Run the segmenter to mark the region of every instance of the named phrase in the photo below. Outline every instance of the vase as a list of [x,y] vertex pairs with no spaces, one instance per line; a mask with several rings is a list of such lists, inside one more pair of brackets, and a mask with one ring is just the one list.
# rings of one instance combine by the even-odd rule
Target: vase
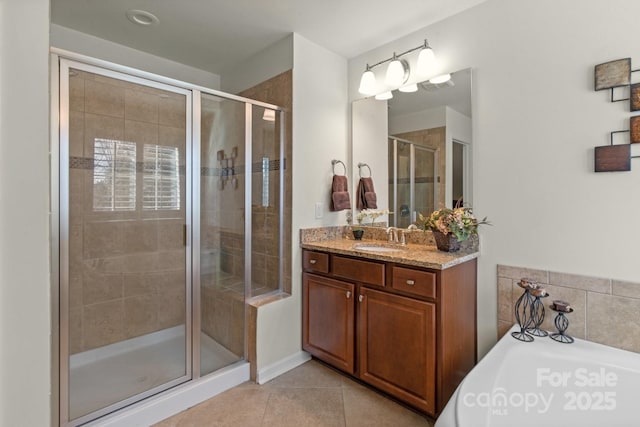
[[436,230],[432,230],[436,243],[438,250],[448,252],[457,252],[460,248],[460,243],[456,237],[456,236],[451,233],[445,234],[441,232]]
[[355,240],[362,240],[363,235],[364,231],[363,229],[358,229],[356,230],[352,230],[353,235]]

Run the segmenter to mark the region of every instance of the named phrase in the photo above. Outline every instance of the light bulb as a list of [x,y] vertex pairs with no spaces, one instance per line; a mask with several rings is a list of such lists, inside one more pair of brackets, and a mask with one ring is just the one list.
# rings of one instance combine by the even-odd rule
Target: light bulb
[[433,84],[439,84],[444,83],[450,80],[451,79],[451,75],[447,73],[448,74],[443,74],[430,79],[429,82]]
[[418,91],[418,88],[416,83],[413,83],[399,88],[399,91],[402,92],[411,93],[409,92],[414,92]]
[[374,73],[367,67],[367,70],[362,74],[359,90],[360,93],[366,95],[373,95],[376,91],[376,81]]
[[375,99],[378,100],[387,100],[393,98],[392,92],[390,91],[386,91],[388,92],[385,92],[375,95]]
[[420,75],[425,76],[429,74],[433,71],[435,67],[436,61],[435,55],[432,49],[428,45],[422,49],[421,49],[418,57],[416,69],[416,73]]
[[394,59],[389,64],[387,69],[385,83],[389,86],[394,87],[398,87],[406,81],[408,77],[408,70],[405,62],[399,59],[396,59],[394,55]]

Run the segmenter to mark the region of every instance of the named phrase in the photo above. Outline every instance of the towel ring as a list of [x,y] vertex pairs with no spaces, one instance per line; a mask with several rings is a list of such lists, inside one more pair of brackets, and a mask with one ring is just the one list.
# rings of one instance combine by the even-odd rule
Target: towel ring
[[359,175],[361,179],[362,177],[362,168],[365,167],[369,170],[369,177],[373,176],[372,175],[371,169],[369,165],[365,163],[358,163]]
[[333,174],[336,175],[335,168],[335,166],[337,163],[342,164],[342,165],[344,169],[344,176],[347,173],[346,166],[342,161],[333,159],[335,160],[333,160],[331,161]]

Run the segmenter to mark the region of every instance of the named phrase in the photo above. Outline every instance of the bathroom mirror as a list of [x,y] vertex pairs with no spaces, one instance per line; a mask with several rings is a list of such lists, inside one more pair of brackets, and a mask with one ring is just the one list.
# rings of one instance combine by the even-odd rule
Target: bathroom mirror
[[[418,213],[427,214],[436,209],[455,206],[458,200],[468,206],[472,205],[472,152],[471,97],[472,69],[464,69],[453,73],[449,81],[437,84],[426,81],[418,84],[418,90],[414,92],[393,91],[393,98],[385,101],[368,98],[355,101],[352,105],[352,139],[353,185],[355,198],[358,181],[361,176],[369,176],[369,168],[375,185],[378,208],[394,212],[387,220],[390,225],[405,227],[416,221]],[[370,167],[357,167],[363,163]]]

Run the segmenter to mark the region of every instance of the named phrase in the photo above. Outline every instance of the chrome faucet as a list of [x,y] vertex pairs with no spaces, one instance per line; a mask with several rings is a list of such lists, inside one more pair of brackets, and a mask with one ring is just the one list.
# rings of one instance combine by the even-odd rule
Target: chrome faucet
[[390,243],[399,244],[402,246],[406,246],[405,230],[396,228],[394,227],[389,227],[385,230],[389,237],[388,242]]
[[391,243],[396,243],[400,242],[398,240],[397,229],[393,227],[388,227],[386,230],[386,232],[389,237],[388,242]]

